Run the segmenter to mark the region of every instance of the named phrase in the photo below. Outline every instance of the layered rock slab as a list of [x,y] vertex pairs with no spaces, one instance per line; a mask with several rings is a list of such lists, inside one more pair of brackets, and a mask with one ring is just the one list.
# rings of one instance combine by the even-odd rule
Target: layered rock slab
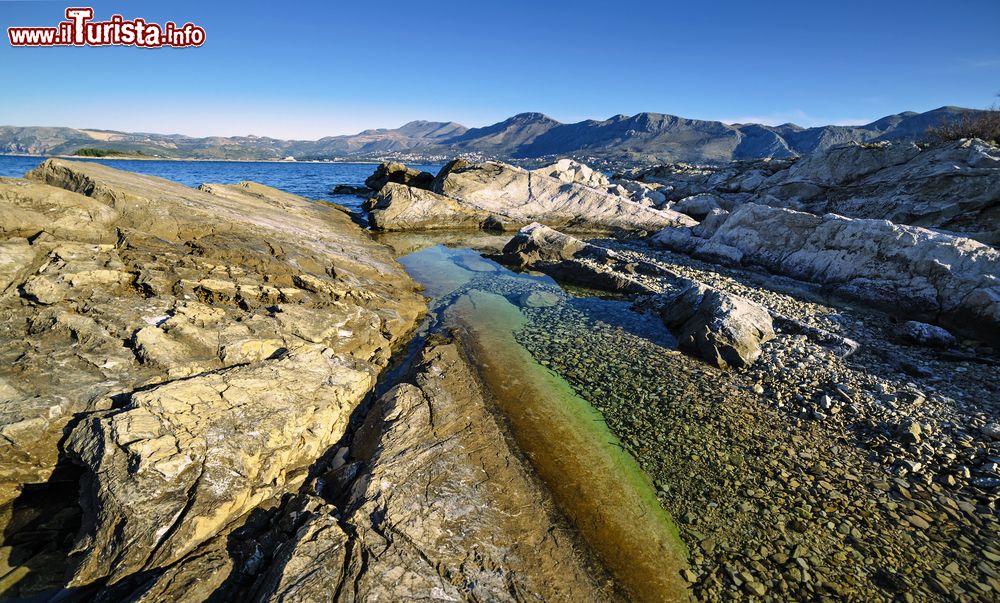
[[511,447],[505,427],[495,416],[472,368],[455,342],[439,342],[424,351],[410,383],[402,383],[380,397],[351,443],[352,462],[335,466],[325,480],[336,482],[340,474],[357,472],[345,504],[349,511],[338,521],[337,508],[310,494],[296,505],[310,510],[288,542],[281,545],[253,595],[256,600],[277,601],[441,600],[464,601],[601,601],[621,599],[605,573],[594,564],[525,462]]
[[[657,185],[672,201],[704,195],[715,195],[720,206],[728,210],[747,202],[806,211],[817,214],[834,213],[854,218],[887,219],[895,223],[948,231],[993,245],[1000,243],[1000,148],[976,138],[929,145],[919,145],[907,142],[838,145],[798,160],[735,161],[721,166],[667,165],[631,171],[621,175],[626,185],[632,179]],[[684,212],[693,201],[688,201],[678,209]]]
[[[414,285],[386,248],[375,243],[340,210],[259,185],[209,185],[198,191],[164,180],[117,171],[97,164],[49,160],[30,174],[30,180],[0,183],[0,211],[15,218],[5,224],[3,245],[19,251],[2,268],[8,284],[0,301],[4,367],[0,372],[0,430],[2,434],[5,499],[16,497],[21,484],[46,482],[59,460],[63,432],[78,422],[67,442],[67,451],[89,471],[82,494],[85,517],[72,583],[114,581],[133,572],[157,570],[177,561],[199,543],[224,531],[257,503],[295,487],[309,465],[341,435],[350,412],[367,392],[397,341],[411,330],[425,306]],[[57,203],[64,218],[48,223],[37,218]]]
[[973,240],[882,220],[856,219],[830,214],[824,216],[748,203],[738,208],[713,230],[701,232],[696,229],[666,229],[650,238],[654,244],[715,261],[761,267],[773,272],[824,285],[843,295],[864,301],[913,318],[935,321],[975,338],[996,343],[1000,336],[1000,251]]
[[558,228],[583,231],[610,232],[654,231],[669,226],[692,226],[696,222],[688,217],[669,210],[661,211],[575,182],[565,182],[556,178],[497,162],[470,165],[455,163],[447,165],[433,182],[434,196],[412,190],[394,189],[372,201],[368,209],[379,227],[388,230],[465,228],[483,226],[495,230],[513,230],[536,221]]

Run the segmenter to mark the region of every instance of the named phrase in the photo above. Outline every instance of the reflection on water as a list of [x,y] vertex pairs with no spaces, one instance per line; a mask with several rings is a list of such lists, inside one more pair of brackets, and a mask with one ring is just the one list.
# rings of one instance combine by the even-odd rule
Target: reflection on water
[[[679,574],[685,563],[685,552],[672,521],[659,504],[649,480],[608,427],[594,406],[575,392],[567,380],[536,359],[519,341],[523,335],[557,327],[548,323],[553,319],[574,321],[579,328],[609,329],[648,336],[651,345],[670,346],[674,341],[659,321],[630,311],[628,301],[569,296],[548,276],[512,272],[473,251],[434,245],[399,259],[432,299],[428,331],[458,329],[463,343],[474,359],[482,379],[510,425],[515,439],[559,504],[597,554],[635,600],[664,601],[686,599],[686,586]],[[602,360],[598,355],[581,355],[578,364],[581,370]]]

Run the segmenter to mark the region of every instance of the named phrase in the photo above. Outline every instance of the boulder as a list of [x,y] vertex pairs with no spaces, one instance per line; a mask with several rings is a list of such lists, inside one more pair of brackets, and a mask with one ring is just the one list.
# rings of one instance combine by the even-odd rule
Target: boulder
[[554,178],[567,183],[578,183],[596,189],[607,189],[610,185],[610,181],[606,175],[582,163],[569,159],[560,159],[556,163],[532,171],[532,173]]
[[687,288],[666,294],[657,302],[661,305],[660,315],[664,322],[676,335],[681,349],[701,358],[722,369],[747,367],[761,355],[761,344],[775,338],[771,316],[764,307],[734,295],[721,291],[700,283],[692,282]]
[[900,327],[898,333],[904,340],[921,345],[933,347],[949,347],[955,345],[957,342],[956,338],[947,330],[938,326],[916,321],[906,321]]
[[582,231],[604,232],[657,230],[669,226],[695,225],[695,221],[684,215],[668,210],[658,210],[575,182],[571,183],[497,162],[486,162],[452,170],[435,185],[434,192],[455,199],[469,208],[495,215],[504,222],[520,226],[539,221],[554,228]]
[[357,186],[345,184],[339,184],[334,187],[332,191],[332,195],[350,195],[364,197],[368,197],[373,191],[366,186]]
[[[371,224],[374,228],[390,231],[409,230],[437,230],[479,228],[491,217],[489,213],[472,208],[450,198],[425,190],[395,183],[388,183],[373,197],[365,203],[364,208],[368,213]],[[498,227],[503,230],[503,224]],[[493,226],[492,222],[486,226]]]
[[434,180],[434,175],[411,168],[399,163],[382,163],[377,167],[375,172],[365,180],[365,186],[373,191],[378,191],[388,183],[397,183],[417,188],[429,190]]
[[721,208],[720,200],[716,195],[709,193],[701,193],[677,201],[673,206],[674,210],[688,215],[698,220],[702,220],[714,210]]
[[899,225],[885,220],[855,219],[829,214],[823,216],[748,203],[737,208],[707,238],[699,237],[694,229],[666,229],[650,238],[653,243],[710,260],[725,255],[730,263],[754,266],[809,282],[819,283],[838,293],[916,320],[932,320],[954,330],[988,342],[996,342],[1000,336],[1000,251],[973,240],[911,226]]

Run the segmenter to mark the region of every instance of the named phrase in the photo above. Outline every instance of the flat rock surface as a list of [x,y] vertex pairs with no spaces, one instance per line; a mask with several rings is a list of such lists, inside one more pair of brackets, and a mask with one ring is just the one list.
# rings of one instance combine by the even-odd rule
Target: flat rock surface
[[[412,330],[425,305],[412,282],[391,254],[330,204],[313,202],[256,184],[208,185],[197,191],[165,180],[117,171],[95,163],[48,160],[25,179],[0,181],[0,211],[4,215],[3,246],[12,250],[0,267],[6,285],[0,303],[2,353],[0,419],[0,500],[14,525],[28,512],[26,484],[45,485],[70,458],[85,471],[80,493],[83,515],[75,554],[69,561],[73,584],[80,586],[166,568],[264,502],[298,486],[310,466],[343,433],[351,412],[367,393],[398,340]],[[43,576],[61,573],[67,561],[44,557],[47,540],[24,541],[8,528],[4,542],[14,543],[6,563],[31,571],[11,588],[26,594],[50,585]]]

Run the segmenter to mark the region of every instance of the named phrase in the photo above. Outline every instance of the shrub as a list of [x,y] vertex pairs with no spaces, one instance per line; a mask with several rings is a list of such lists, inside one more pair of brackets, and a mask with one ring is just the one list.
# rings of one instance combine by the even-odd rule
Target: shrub
[[1000,105],[995,105],[989,109],[964,115],[955,120],[944,120],[937,126],[929,128],[927,132],[928,137],[931,141],[940,142],[952,141],[964,138],[977,138],[1000,145]]
[[142,151],[129,152],[112,149],[88,148],[80,148],[73,152],[73,156],[90,157],[110,157],[136,155],[142,155]]

